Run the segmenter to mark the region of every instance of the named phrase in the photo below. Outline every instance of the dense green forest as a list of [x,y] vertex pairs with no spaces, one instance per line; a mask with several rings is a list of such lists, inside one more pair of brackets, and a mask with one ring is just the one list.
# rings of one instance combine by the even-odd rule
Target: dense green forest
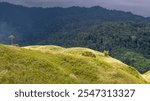
[[98,6],[89,8],[81,7],[59,8],[60,7],[50,8],[27,8],[22,6],[14,5],[6,3],[0,3],[0,42],[2,43],[9,44],[11,40],[7,37],[12,34],[16,36],[14,42],[22,46],[26,45],[41,44],[49,44],[58,45],[66,47],[86,47],[100,51],[109,50],[110,55],[130,65],[135,67],[139,72],[144,73],[150,69],[150,18],[143,18],[145,17],[135,15],[129,12],[126,12],[114,10],[108,10],[104,8]]

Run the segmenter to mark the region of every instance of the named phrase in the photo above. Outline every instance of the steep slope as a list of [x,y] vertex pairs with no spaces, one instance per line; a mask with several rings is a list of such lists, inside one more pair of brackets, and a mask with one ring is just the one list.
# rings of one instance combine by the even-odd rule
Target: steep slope
[[127,64],[132,66],[135,67],[137,67],[135,68],[143,74],[149,70],[150,70],[150,59],[145,57],[144,55],[139,53],[136,51],[130,50],[132,49],[119,48],[117,49],[112,51],[113,55],[115,58],[120,60],[124,62],[124,63],[128,63]]
[[0,83],[38,83],[91,83],[146,83],[146,82],[138,72],[133,68],[128,66],[117,60],[110,57],[107,57],[103,55],[105,54],[90,49],[84,48],[64,48],[56,46],[30,46],[21,48],[19,47],[12,46],[0,45]]

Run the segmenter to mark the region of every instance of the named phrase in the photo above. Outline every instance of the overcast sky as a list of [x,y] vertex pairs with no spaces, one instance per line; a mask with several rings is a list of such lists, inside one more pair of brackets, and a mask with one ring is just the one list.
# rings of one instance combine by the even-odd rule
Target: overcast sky
[[88,7],[95,6],[99,6],[97,5],[110,9],[115,9],[119,10],[130,11],[134,13],[139,15],[148,16],[150,17],[150,0],[0,0],[1,1],[5,1],[16,4],[20,4],[26,6],[33,7],[31,6],[42,7],[62,7],[79,6],[84,6]]

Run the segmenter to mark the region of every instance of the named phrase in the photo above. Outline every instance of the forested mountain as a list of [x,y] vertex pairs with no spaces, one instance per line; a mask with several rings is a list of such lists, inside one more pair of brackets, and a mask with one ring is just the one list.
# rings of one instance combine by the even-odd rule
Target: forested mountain
[[10,43],[9,35],[12,34],[16,36],[15,40],[14,40],[16,44],[22,45],[41,44],[51,44],[63,46],[68,47],[76,46],[77,47],[81,46],[91,48],[100,51],[108,50],[111,56],[121,60],[126,63],[135,67],[142,73],[146,72],[146,71],[150,70],[150,18],[145,18],[141,16],[131,14],[133,13],[114,10],[110,10],[97,6],[89,8],[81,7],[59,8],[61,7],[49,8],[29,8],[21,6],[9,4],[10,3],[0,3],[0,42],[8,44]]
[[[79,7],[61,8],[55,7],[57,8],[28,8],[20,6],[18,6],[6,3],[0,3],[0,28],[1,38],[3,42],[8,42],[7,36],[11,33],[13,33],[19,38],[16,38],[17,43],[23,45],[33,44],[37,44],[39,41],[44,40],[51,34],[58,33],[62,34],[70,31],[73,32],[78,28],[82,31],[81,27],[88,27],[87,23],[91,26],[95,25],[95,23],[99,23],[107,21],[117,21],[136,20],[142,20],[145,18],[138,16],[136,16],[132,14],[127,12],[127,13],[119,11],[113,11],[109,10],[99,7],[83,8]],[[2,35],[7,35],[6,37]]]

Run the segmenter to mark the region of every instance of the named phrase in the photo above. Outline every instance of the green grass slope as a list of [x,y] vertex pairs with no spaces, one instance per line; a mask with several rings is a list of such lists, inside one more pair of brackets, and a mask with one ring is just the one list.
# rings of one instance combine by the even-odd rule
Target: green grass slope
[[149,71],[145,73],[144,72],[143,76],[150,84],[150,71]]
[[122,83],[129,84],[144,83],[148,83],[143,78],[139,72],[138,72],[133,68],[113,58],[104,56],[104,54],[90,49],[77,47],[78,48],[65,48],[57,46],[38,46],[18,47],[12,46],[0,45],[0,83],[5,84],[10,84],[8,83],[17,84],[38,84],[42,83],[49,84],[56,84],[54,83],[63,84],[70,84],[74,83],[83,84],[83,83],[90,84],[111,84]]

